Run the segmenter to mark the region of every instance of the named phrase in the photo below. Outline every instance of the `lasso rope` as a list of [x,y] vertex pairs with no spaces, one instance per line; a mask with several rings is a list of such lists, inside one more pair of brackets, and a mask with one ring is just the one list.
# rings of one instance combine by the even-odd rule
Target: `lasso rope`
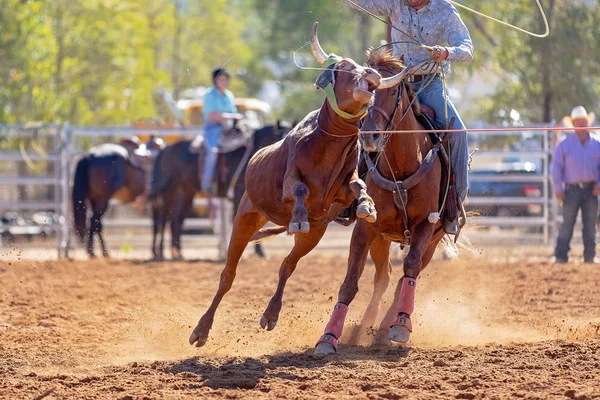
[[545,27],[545,32],[542,34],[537,34],[506,22],[487,15],[483,13],[461,4],[453,0],[448,0],[448,2],[460,8],[464,9],[477,15],[485,18],[500,24],[511,28],[534,37],[540,38],[544,38],[548,36],[550,32],[550,30],[547,18],[542,6],[539,0],[535,0],[542,16]]

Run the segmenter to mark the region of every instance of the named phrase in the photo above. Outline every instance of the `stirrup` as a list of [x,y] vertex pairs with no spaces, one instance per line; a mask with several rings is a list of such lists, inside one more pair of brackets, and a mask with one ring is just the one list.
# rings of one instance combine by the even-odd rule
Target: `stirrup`
[[460,228],[458,222],[458,216],[455,220],[449,221],[444,221],[443,225],[443,229],[446,234],[455,235],[456,235],[460,232]]

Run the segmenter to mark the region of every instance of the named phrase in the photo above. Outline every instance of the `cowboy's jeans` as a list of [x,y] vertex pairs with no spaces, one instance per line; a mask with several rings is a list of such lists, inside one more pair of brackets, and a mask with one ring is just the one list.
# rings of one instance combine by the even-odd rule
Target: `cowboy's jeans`
[[215,169],[218,158],[218,151],[219,141],[223,128],[221,124],[213,123],[208,122],[204,127],[204,143],[206,151],[204,161],[204,165],[201,183],[201,190],[204,192],[208,192],[212,188]]
[[[465,200],[468,189],[468,161],[469,157],[467,143],[466,132],[450,133],[450,155],[452,162],[452,168],[455,176],[457,193],[461,201]],[[418,100],[422,103],[429,106],[434,110],[436,115],[435,122],[445,127],[446,126],[445,113],[445,107],[443,83],[439,75],[436,75],[434,79],[426,78],[421,81],[410,83],[410,87],[418,94]],[[455,117],[453,128],[459,130],[466,129],[455,107],[447,95],[447,104],[448,124]]]
[[584,260],[592,260],[595,256],[595,245],[596,225],[598,209],[598,197],[593,195],[593,185],[583,188],[574,185],[566,187],[563,204],[563,222],[560,229],[555,250],[555,258],[560,259],[567,260],[574,228],[575,222],[580,208],[582,213],[582,231],[584,247]]

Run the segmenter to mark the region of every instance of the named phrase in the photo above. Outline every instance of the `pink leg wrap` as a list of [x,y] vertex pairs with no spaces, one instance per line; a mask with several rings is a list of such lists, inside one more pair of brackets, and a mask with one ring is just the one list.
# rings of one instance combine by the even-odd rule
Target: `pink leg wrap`
[[414,304],[416,284],[416,280],[413,278],[404,277],[401,288],[397,306],[397,312],[406,314],[409,316],[413,313],[414,309]]
[[336,303],[328,324],[326,325],[324,333],[334,335],[338,340],[342,333],[344,323],[348,310],[348,306],[342,303]]

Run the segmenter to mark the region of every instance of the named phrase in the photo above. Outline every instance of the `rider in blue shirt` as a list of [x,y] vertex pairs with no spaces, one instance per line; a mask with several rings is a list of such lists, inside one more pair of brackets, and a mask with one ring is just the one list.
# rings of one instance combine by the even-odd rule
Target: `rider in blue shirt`
[[213,180],[218,154],[219,140],[224,128],[224,124],[231,119],[238,119],[237,109],[234,103],[234,96],[227,88],[230,76],[228,72],[223,68],[218,68],[213,71],[212,77],[214,86],[208,90],[204,97],[203,112],[205,122],[204,129],[204,140],[206,151],[204,162],[204,166],[201,179],[201,190],[205,193],[212,193]]

